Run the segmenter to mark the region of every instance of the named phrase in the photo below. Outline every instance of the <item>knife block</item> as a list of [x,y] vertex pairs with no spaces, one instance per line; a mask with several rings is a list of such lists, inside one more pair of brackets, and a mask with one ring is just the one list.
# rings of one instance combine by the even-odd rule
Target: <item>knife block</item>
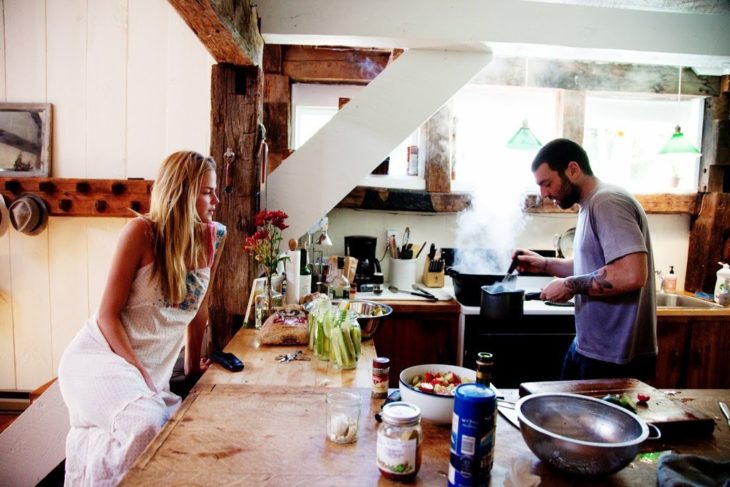
[[422,278],[422,281],[425,286],[431,288],[440,288],[444,287],[445,274],[443,270],[438,272],[430,272],[428,269],[430,268],[431,260],[427,258],[425,262],[425,266]]

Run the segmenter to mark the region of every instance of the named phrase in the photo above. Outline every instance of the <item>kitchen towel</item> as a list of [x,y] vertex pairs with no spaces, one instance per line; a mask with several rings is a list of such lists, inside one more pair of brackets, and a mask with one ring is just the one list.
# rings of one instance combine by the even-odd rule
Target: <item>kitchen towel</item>
[[286,280],[287,282],[285,300],[286,304],[299,304],[299,288],[300,250],[295,250],[293,251],[286,251],[289,258],[285,265]]
[[661,487],[695,486],[700,487],[721,486],[725,487],[730,486],[730,461],[717,461],[709,458],[692,455],[668,454],[661,457],[657,468],[657,484]]

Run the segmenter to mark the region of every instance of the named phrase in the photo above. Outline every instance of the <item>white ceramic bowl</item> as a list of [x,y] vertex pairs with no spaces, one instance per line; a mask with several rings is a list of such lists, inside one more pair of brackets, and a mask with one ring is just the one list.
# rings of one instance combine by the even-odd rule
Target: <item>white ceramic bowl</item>
[[464,383],[475,382],[477,373],[473,370],[457,366],[441,364],[425,364],[407,368],[402,371],[399,378],[399,385],[402,401],[417,405],[421,410],[421,418],[437,424],[451,424],[454,400],[453,396],[446,396],[422,392],[414,388],[411,384],[411,379],[418,375],[422,376],[427,372],[452,372],[458,375]]

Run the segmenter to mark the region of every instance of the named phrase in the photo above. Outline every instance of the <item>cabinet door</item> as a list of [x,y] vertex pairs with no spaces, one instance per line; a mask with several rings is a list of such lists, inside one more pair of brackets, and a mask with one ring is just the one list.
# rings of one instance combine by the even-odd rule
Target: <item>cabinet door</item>
[[656,377],[653,386],[660,388],[680,388],[685,387],[686,381],[687,355],[690,340],[691,325],[687,317],[675,316],[657,316],[657,333],[658,351]]
[[709,317],[693,318],[687,381],[686,388],[730,388],[730,319],[726,317],[713,318]]
[[447,314],[435,313],[395,313],[386,319],[373,338],[377,354],[391,359],[389,387],[398,387],[399,374],[404,369],[411,366],[425,364],[447,364],[456,365],[458,330],[458,314],[454,313]]

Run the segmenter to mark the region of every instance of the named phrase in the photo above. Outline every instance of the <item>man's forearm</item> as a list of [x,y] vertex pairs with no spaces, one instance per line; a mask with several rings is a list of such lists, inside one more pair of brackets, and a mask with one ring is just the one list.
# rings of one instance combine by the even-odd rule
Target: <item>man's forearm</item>
[[588,274],[568,277],[565,281],[566,285],[573,294],[582,294],[586,295],[593,294],[597,295],[610,294],[614,287],[612,283],[608,279],[608,270],[604,267]]
[[545,263],[546,261],[544,272],[551,275],[559,277],[565,277],[573,275],[573,259],[553,258],[546,258]]

